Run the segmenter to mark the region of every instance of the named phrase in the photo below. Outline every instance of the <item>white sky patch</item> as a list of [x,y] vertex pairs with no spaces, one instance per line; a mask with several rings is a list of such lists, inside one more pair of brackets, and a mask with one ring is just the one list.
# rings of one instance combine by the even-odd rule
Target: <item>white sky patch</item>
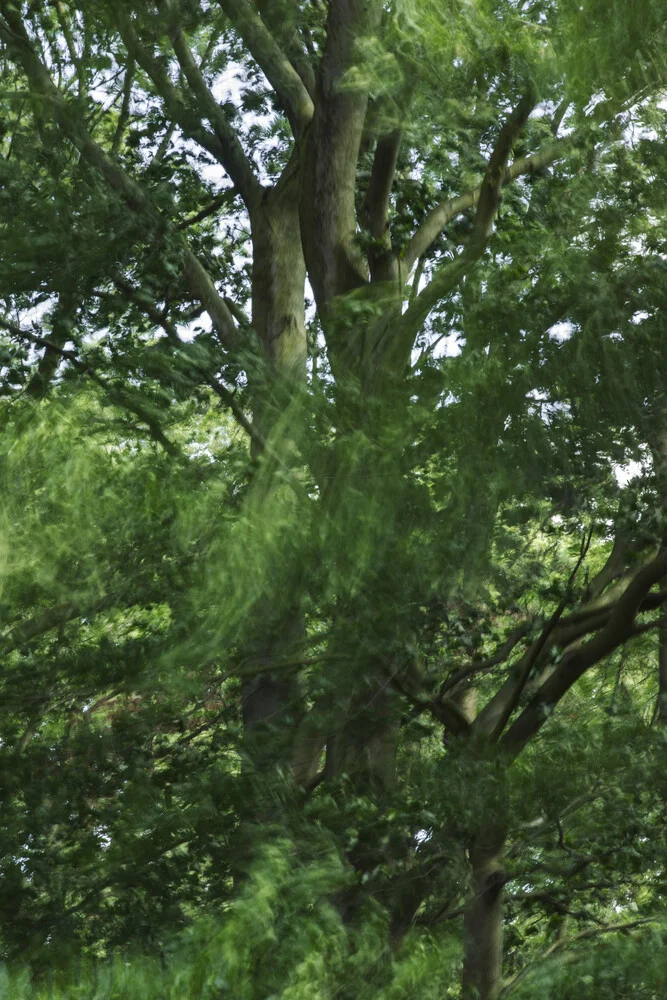
[[635,460],[631,460],[621,465],[614,465],[613,472],[619,487],[624,488],[630,481],[643,474],[644,470],[643,463]]
[[548,331],[548,335],[550,339],[561,343],[571,338],[575,330],[574,324],[568,321],[555,323]]
[[242,80],[243,68],[241,64],[237,63],[230,63],[225,70],[215,82],[211,89],[214,97],[220,103],[231,101],[238,106],[244,85]]
[[185,342],[189,342],[193,341],[200,331],[212,332],[212,323],[209,314],[204,311],[197,319],[186,325],[179,324],[176,328],[180,338]]
[[38,323],[44,318],[47,313],[56,306],[56,297],[51,297],[37,305],[21,313],[21,322],[24,326],[28,326],[34,323]]
[[457,330],[444,335],[438,335],[431,333],[426,341],[421,340],[418,346],[414,347],[411,356],[411,364],[413,368],[418,368],[421,358],[430,357],[434,359],[459,356],[462,352],[465,340]]
[[454,331],[441,339],[434,347],[432,354],[434,358],[445,357],[456,357],[461,354],[464,342],[459,333]]

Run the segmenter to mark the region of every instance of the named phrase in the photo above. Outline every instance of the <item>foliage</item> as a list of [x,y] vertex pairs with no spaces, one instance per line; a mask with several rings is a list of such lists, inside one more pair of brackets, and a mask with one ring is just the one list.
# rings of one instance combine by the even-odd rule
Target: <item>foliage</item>
[[665,24],[663,4],[556,0],[254,2],[0,3],[2,129],[0,139],[0,577],[1,995],[14,998],[115,997],[345,998],[662,997],[664,993],[666,738],[667,731],[665,298]]

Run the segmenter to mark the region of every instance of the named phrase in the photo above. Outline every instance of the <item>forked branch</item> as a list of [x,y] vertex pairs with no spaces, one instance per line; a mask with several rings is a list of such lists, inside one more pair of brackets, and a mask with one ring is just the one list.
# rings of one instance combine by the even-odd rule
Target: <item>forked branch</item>
[[253,57],[266,76],[278,96],[283,103],[295,136],[299,136],[312,118],[314,109],[313,101],[297,71],[284,53],[268,27],[246,0],[219,0],[220,5],[248,47]]

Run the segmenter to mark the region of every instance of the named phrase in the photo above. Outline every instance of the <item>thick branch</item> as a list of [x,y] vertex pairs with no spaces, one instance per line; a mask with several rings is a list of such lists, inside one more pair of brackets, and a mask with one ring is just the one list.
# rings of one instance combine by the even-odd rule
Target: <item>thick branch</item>
[[662,546],[653,560],[639,571],[619,599],[604,628],[588,642],[567,652],[559,665],[541,686],[531,701],[504,736],[502,742],[512,756],[518,754],[525,744],[537,733],[562,697],[584,673],[633,635],[635,617],[650,589],[667,575],[667,546]]
[[207,86],[199,66],[181,29],[177,27],[171,34],[171,40],[177,59],[193,95],[202,114],[207,117],[215,132],[220,148],[218,158],[241,194],[250,211],[262,192],[252,167],[243,150],[239,140],[222,109]]
[[500,202],[507,162],[514,142],[527,121],[536,103],[536,97],[531,91],[521,99],[502,127],[487,166],[484,179],[482,183],[472,232],[466,251],[475,258],[479,257],[485,248],[491,234],[493,222]]
[[402,131],[397,129],[378,139],[376,146],[369,184],[361,212],[362,221],[368,230],[376,245],[369,255],[369,260],[372,280],[388,280],[394,276],[392,271],[397,270],[394,256],[391,252],[391,243],[388,220],[390,198],[397,162],[402,140]]
[[219,295],[209,274],[192,251],[188,248],[185,252],[184,263],[184,277],[190,290],[202,304],[208,313],[223,345],[229,348],[234,346],[237,340],[237,329],[230,311],[225,303],[224,298]]
[[[481,185],[455,198],[449,199],[440,203],[428,214],[409,242],[404,255],[404,272],[406,276],[410,273],[416,261],[431,245],[437,238],[444,227],[455,217],[478,204],[482,189]],[[516,159],[503,173],[502,182],[503,186],[523,175],[529,175],[540,170],[566,155],[572,145],[565,139],[548,145],[534,154]]]
[[368,189],[362,208],[362,216],[372,237],[377,240],[383,240],[387,230],[387,220],[390,196],[402,139],[402,131],[397,129],[386,135],[380,137],[377,141]]
[[383,6],[381,0],[331,0],[326,25],[327,35],[318,75],[316,106],[312,124],[308,131],[302,172],[301,223],[305,259],[318,306],[323,314],[333,297],[359,287],[367,281],[367,270],[363,256],[355,241],[357,221],[355,199],[357,163],[368,98],[367,90],[362,86],[352,86],[349,74],[354,66],[359,41],[377,29]]
[[540,635],[531,645],[511,671],[509,676],[490,701],[486,704],[473,723],[473,732],[475,736],[481,736],[494,740],[500,734],[517,705],[523,689],[563,610],[562,603],[545,625]]
[[300,20],[297,12],[292,20],[286,19],[284,9],[276,5],[275,0],[254,0],[259,14],[297,71],[309,94],[314,100],[315,90],[315,73],[314,68],[317,58],[308,29],[303,22],[296,28],[296,23]]
[[458,257],[440,267],[422,291],[417,293],[400,319],[388,333],[392,339],[391,357],[395,357],[397,363],[409,362],[410,352],[416,335],[422,327],[430,312],[448,295],[458,286],[464,277],[475,265],[476,259],[465,253],[461,253]]
[[171,81],[165,68],[140,40],[129,17],[118,7],[115,14],[121,36],[128,51],[152,81],[173,120],[178,123],[185,136],[191,138],[210,153],[225,169],[249,208],[254,202],[260,191],[260,187],[238,137],[211,96],[215,110],[211,109],[205,95],[208,91],[202,77],[201,88],[197,88],[197,77],[201,75],[189,47],[180,45],[176,56],[185,60],[184,74],[197,98],[202,114],[209,118],[216,133],[212,133],[202,124],[202,118],[185,103],[181,94]]
[[312,118],[314,110],[313,102],[297,71],[283,52],[269,29],[246,0],[219,0],[220,5],[238,32],[284,105],[295,136],[299,136]]
[[383,666],[388,676],[389,683],[402,695],[406,698],[417,712],[426,712],[430,714],[436,719],[455,737],[467,736],[471,726],[465,715],[456,703],[450,699],[438,698],[425,698],[413,689],[411,684],[397,670],[388,668]]
[[538,638],[534,641],[514,668],[505,682],[479,714],[473,725],[473,734],[494,740],[498,738],[515,709],[532,671],[561,617],[570,597],[572,585],[589,549],[592,533],[592,528],[583,541],[580,553],[568,580],[564,595],[553,613],[544,626]]

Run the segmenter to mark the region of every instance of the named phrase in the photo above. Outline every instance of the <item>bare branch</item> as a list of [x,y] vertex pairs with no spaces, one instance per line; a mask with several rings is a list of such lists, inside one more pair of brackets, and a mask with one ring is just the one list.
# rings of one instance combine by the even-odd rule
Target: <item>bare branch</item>
[[344,86],[345,79],[354,66],[359,40],[376,29],[380,21],[383,5],[381,0],[330,0],[326,25],[326,40],[318,73],[316,105],[312,123],[307,133],[302,164],[302,228],[305,259],[318,306],[324,313],[328,303],[336,296],[360,287],[367,282],[367,267],[362,253],[355,241],[357,223],[355,197],[357,164],[369,93],[362,87]]

